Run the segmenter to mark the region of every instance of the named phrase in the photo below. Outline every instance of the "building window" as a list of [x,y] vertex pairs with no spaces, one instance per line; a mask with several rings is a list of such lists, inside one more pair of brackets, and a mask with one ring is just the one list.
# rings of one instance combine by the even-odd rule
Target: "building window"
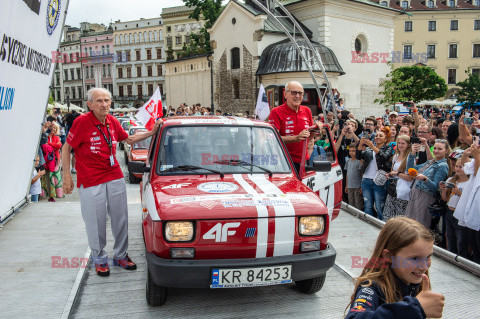
[[474,6],[480,7],[480,0],[474,0],[473,3]]
[[185,37],[185,43],[189,44],[191,40],[191,36],[187,35]]
[[125,50],[125,55],[127,63],[129,61],[131,61],[131,59],[130,50],[126,51]]
[[148,95],[151,96],[153,95],[153,84],[148,84]]
[[80,68],[75,69],[77,70],[77,78],[80,79],[81,79],[81,72]]
[[472,70],[472,74],[479,76],[480,76],[480,68],[473,68]]
[[70,70],[71,80],[74,80],[75,76],[75,70],[73,69]]
[[172,46],[172,37],[166,37],[166,43],[168,47]]
[[85,78],[88,79],[89,79],[89,76],[88,67],[86,67],[85,72]]
[[85,50],[85,57],[88,57],[88,52],[86,47]]
[[240,50],[238,47],[234,47],[236,48],[231,49],[231,69],[239,69],[240,67]]
[[456,84],[456,69],[448,69],[448,84]]
[[137,85],[137,94],[140,98],[143,94],[143,90],[142,85]]
[[117,53],[117,62],[121,62],[122,60],[122,54],[119,50]]
[[119,79],[123,78],[123,69],[121,68],[119,68],[117,69],[118,73],[117,71],[118,75],[118,78],[121,78]]
[[157,75],[160,76],[162,75],[162,65],[157,65]]
[[171,32],[171,26],[167,26],[166,28],[167,32]]
[[475,58],[480,57],[480,44],[474,44],[473,47],[473,57]]
[[405,45],[404,47],[404,51],[403,58],[406,59],[411,59],[412,57],[412,45]]
[[405,30],[403,31],[407,32],[412,31],[413,22],[411,21],[405,21]]
[[102,74],[104,79],[105,77],[106,79],[106,67],[104,63],[102,67],[103,71]]
[[455,58],[459,57],[457,55],[457,44],[450,44],[449,47],[449,58]]
[[73,86],[72,88],[72,98],[75,99],[76,97],[76,90]]
[[152,76],[153,76],[152,66],[147,66],[147,76],[151,77]]
[[142,75],[142,68],[141,67],[137,67],[137,77],[141,77]]
[[436,58],[435,53],[436,46],[434,45],[428,45],[427,48],[427,58],[431,59]]
[[409,6],[408,3],[408,1],[402,1],[401,4],[402,9],[407,10]]
[[106,47],[106,51],[107,55],[110,55],[110,47],[108,44]]
[[161,59],[162,57],[162,50],[161,48],[157,48],[156,51],[157,59]]
[[78,93],[79,99],[82,99],[83,98],[82,93],[82,88],[80,87],[78,87]]
[[161,84],[158,85],[160,93],[161,94],[163,94],[163,85]]
[[89,47],[89,56],[93,56],[93,54],[92,47]]
[[68,81],[68,70],[64,70],[64,81]]
[[428,31],[436,31],[436,21],[429,21],[428,24]]
[[136,55],[136,60],[139,61],[141,60],[141,54],[140,50],[136,50],[138,51],[135,51]]
[[455,0],[448,0],[448,6],[451,7],[455,7]]
[[436,3],[432,0],[429,0],[427,4],[428,7],[430,8],[434,8],[435,4]]
[[450,26],[450,30],[458,30],[458,20],[451,20]]
[[131,78],[132,76],[131,67],[127,67],[127,78]]
[[93,69],[94,69],[93,65],[91,66],[90,67],[90,74],[91,78],[94,78],[94,74]]
[[124,87],[123,86],[119,86],[119,96],[122,97],[124,96]]
[[387,1],[383,1],[382,0],[381,5],[387,7],[388,6],[388,2]]
[[239,81],[236,79],[234,79],[232,83],[233,89],[233,91],[234,99],[238,99],[240,98],[240,94]]
[[146,51],[147,55],[147,60],[151,60],[152,58],[152,51],[151,49],[147,49]]
[[131,97],[132,95],[132,85],[127,85],[127,96]]
[[105,47],[106,46],[102,45],[102,55],[105,55]]
[[182,44],[182,37],[181,36],[177,36],[175,37],[176,41],[176,45],[178,45]]
[[474,20],[474,30],[480,30],[480,20]]

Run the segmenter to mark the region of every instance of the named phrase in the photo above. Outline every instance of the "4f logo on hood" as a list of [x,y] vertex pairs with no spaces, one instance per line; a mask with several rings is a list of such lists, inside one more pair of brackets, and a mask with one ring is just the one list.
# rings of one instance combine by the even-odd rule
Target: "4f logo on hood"
[[207,232],[203,235],[203,239],[214,239],[216,243],[217,242],[225,242],[227,241],[227,237],[233,235],[237,232],[234,230],[228,230],[234,228],[236,228],[241,224],[238,222],[235,223],[227,223],[222,226],[222,224],[218,223]]

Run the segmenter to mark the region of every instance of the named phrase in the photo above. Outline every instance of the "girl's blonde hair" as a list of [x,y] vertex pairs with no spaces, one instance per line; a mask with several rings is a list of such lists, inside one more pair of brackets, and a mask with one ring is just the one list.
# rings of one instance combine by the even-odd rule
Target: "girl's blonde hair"
[[57,136],[60,135],[60,127],[56,122],[52,122],[52,128],[55,127],[56,131],[57,132],[53,134]]
[[398,172],[405,172],[407,165],[408,155],[410,154],[411,150],[411,148],[410,137],[406,135],[399,135],[397,139],[397,146],[395,149],[395,155],[400,156],[400,152],[398,148],[398,140],[400,140],[400,139],[404,141],[408,144],[408,146],[403,155],[401,159],[400,157],[399,159],[401,162]]
[[[402,297],[389,260],[386,260],[383,256],[383,250],[388,250],[392,256],[395,256],[399,250],[412,244],[418,240],[422,239],[428,242],[434,242],[434,236],[432,232],[417,221],[406,217],[401,216],[389,219],[383,227],[379,235],[369,263],[363,270],[360,276],[356,279],[355,288],[350,303],[347,308],[354,302],[357,289],[361,286],[364,287],[370,286],[374,282],[377,284],[384,295],[386,303],[392,303],[400,301]],[[422,289],[420,284],[418,293]],[[386,261],[384,263],[377,261]],[[428,269],[426,274],[428,275]]]

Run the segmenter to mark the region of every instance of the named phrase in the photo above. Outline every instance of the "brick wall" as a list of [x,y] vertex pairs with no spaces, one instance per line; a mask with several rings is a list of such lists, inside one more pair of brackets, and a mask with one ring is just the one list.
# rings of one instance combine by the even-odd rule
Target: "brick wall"
[[[233,114],[236,113],[243,113],[248,109],[252,115],[255,105],[255,81],[256,61],[253,61],[253,56],[243,45],[242,54],[242,59],[241,68],[237,69],[230,69],[227,64],[227,54],[231,54],[228,50],[223,53],[219,62],[215,67],[214,73],[215,83],[215,109],[221,109],[222,113],[229,112]],[[238,99],[235,96],[234,85],[237,81],[239,89]]]

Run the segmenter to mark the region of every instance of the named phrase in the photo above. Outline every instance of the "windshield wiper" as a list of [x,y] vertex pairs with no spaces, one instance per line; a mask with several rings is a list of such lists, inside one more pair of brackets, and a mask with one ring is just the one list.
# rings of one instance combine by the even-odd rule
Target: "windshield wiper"
[[225,165],[245,167],[245,166],[256,167],[268,173],[270,178],[273,176],[273,173],[269,170],[267,168],[243,161],[239,160],[231,159],[232,160],[228,160],[216,161],[212,163],[217,164]]
[[223,173],[219,171],[206,168],[198,166],[190,165],[180,165],[182,166],[178,166],[167,169],[162,172],[181,171],[189,171],[202,169],[205,170],[212,172],[216,174],[219,174],[221,178],[225,177]]

